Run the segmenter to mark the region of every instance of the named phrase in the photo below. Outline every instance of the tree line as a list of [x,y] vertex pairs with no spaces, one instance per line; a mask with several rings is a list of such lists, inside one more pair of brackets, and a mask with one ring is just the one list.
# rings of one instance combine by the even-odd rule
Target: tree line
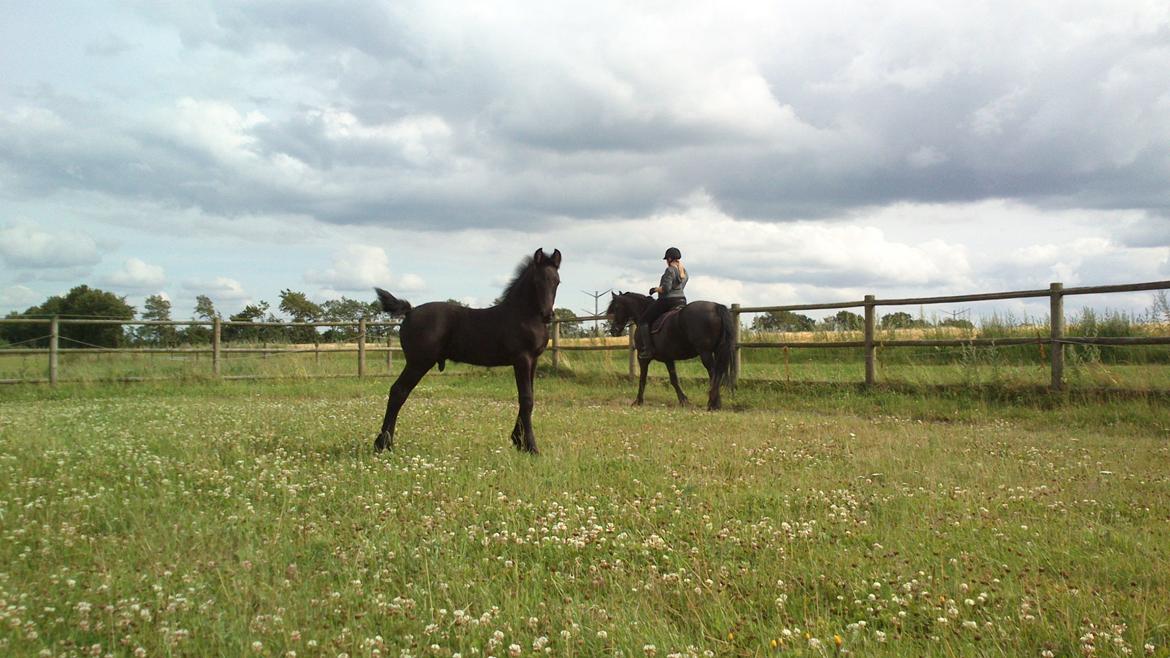
[[[377,302],[365,302],[345,297],[315,303],[303,292],[287,289],[280,291],[280,300],[275,310],[266,300],[250,304],[225,319],[208,295],[198,295],[190,320],[210,322],[219,319],[237,323],[253,323],[259,325],[224,324],[221,330],[221,339],[230,342],[275,343],[349,342],[357,339],[357,322],[362,319],[371,320],[386,319]],[[22,312],[10,312],[6,318],[113,319],[127,321],[174,321],[172,302],[159,294],[146,297],[141,313],[122,296],[83,284],[73,288],[63,295],[56,295]],[[64,323],[59,328],[62,347],[173,347],[183,345],[211,344],[212,327],[200,325],[183,326],[147,325],[128,327],[117,325]],[[38,324],[0,324],[0,344],[43,347],[48,345],[47,326]],[[397,327],[367,326],[367,338],[375,340],[396,334]],[[266,326],[266,324],[302,323],[319,322],[354,323],[334,327]],[[562,335],[568,337],[584,335],[579,324],[565,322],[562,326]],[[569,309],[555,309],[559,318],[571,318],[574,314]],[[463,306],[468,306],[456,300],[447,300]]]
[[[864,331],[864,316],[848,311],[842,310],[819,321],[805,315],[786,310],[770,312],[756,316],[753,320],[750,328],[757,331],[790,332],[831,331]],[[959,318],[949,318],[933,323],[921,317],[917,318],[905,312],[895,312],[881,316],[879,323],[880,329],[897,329],[939,327],[955,327],[973,330],[974,325],[971,321]]]

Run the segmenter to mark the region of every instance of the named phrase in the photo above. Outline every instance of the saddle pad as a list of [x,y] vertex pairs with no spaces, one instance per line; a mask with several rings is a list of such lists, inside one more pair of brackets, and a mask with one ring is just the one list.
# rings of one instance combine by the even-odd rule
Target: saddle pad
[[652,323],[651,330],[651,334],[659,333],[667,321],[679,313],[684,307],[682,306],[677,306],[670,309],[664,313]]

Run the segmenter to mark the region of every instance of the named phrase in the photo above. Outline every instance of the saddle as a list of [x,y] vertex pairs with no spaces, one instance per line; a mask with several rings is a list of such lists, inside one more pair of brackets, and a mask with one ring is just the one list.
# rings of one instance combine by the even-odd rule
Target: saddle
[[660,332],[669,320],[673,319],[685,306],[676,306],[665,312],[654,321],[651,326],[650,332],[652,335]]

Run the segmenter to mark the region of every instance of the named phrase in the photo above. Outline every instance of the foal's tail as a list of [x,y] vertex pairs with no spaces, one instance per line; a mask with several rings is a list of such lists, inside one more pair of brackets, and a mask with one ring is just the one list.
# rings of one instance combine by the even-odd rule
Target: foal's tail
[[726,384],[733,391],[736,383],[729,377],[732,360],[734,356],[734,337],[733,328],[735,320],[727,307],[721,304],[716,304],[716,310],[722,325],[720,338],[715,350],[715,377],[720,381]]
[[388,313],[392,316],[400,316],[404,315],[412,309],[411,305],[408,301],[399,299],[395,297],[390,293],[380,288],[375,288],[378,297],[383,311]]

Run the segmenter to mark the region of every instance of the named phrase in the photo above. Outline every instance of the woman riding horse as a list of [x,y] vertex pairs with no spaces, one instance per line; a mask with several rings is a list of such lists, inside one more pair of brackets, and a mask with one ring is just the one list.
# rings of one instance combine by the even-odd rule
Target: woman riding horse
[[660,280],[659,286],[650,289],[650,295],[658,293],[658,298],[645,312],[640,318],[640,322],[647,329],[640,333],[643,358],[654,359],[653,344],[650,338],[650,328],[655,320],[672,308],[687,305],[684,289],[689,279],[687,272],[681,261],[681,251],[675,247],[671,247],[666,250],[664,258],[668,264]]

